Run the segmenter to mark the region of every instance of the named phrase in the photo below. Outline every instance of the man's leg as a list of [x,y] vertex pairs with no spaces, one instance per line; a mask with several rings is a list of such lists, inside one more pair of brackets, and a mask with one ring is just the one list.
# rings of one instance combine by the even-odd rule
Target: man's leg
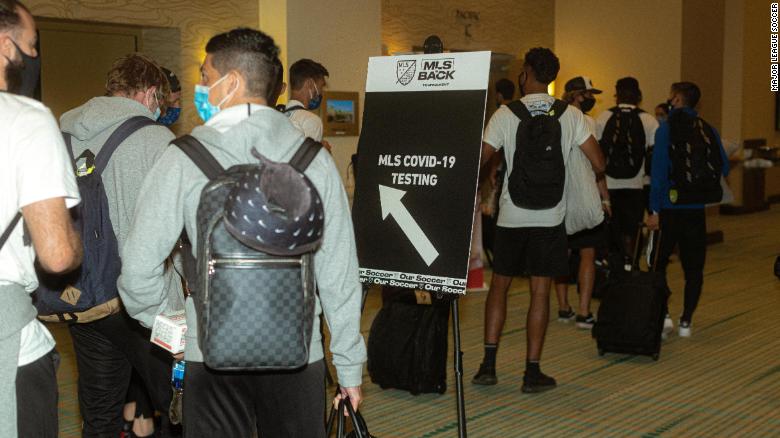
[[[252,375],[231,373],[221,373],[208,369],[202,362],[187,362],[185,374],[183,404],[183,417],[184,437],[189,438],[240,437],[253,437],[255,430],[255,410],[252,400],[253,396]],[[323,386],[323,375],[318,383]]]
[[[684,308],[680,321],[682,336],[690,336],[690,324],[701,295],[703,284],[703,272],[706,256],[706,217],[704,209],[685,210],[683,220],[686,231],[680,238],[680,259],[685,277],[685,285]],[[688,329],[687,334],[684,329],[687,324]]]
[[83,324],[74,324],[69,327],[77,360],[78,372],[78,390],[80,410],[84,422],[83,437],[105,437],[114,438],[120,434],[123,421],[122,411],[131,374],[131,367],[124,352],[111,342],[105,333],[111,333],[113,319],[120,315],[113,315],[100,320]]
[[[105,331],[107,337],[116,347],[126,355],[127,359],[137,374],[142,389],[146,390],[153,409],[166,414],[170,406],[172,395],[170,380],[172,361],[172,357],[169,353],[150,343],[150,330],[143,327],[123,311],[119,314],[113,316],[106,324],[110,324],[110,329]],[[161,428],[161,436],[166,437],[171,434],[170,426],[166,415],[162,415]],[[139,428],[138,432],[146,432]]]
[[521,259],[524,244],[521,229],[496,227],[494,250],[493,274],[491,284],[485,304],[484,353],[483,361],[477,373],[472,380],[472,383],[484,385],[493,385],[497,383],[495,367],[498,345],[505,322],[507,310],[507,295],[513,276],[521,274],[523,270]]
[[568,240],[564,224],[553,227],[537,227],[523,229],[528,239],[528,244],[524,252],[525,263],[531,276],[530,283],[531,294],[530,299],[530,304],[527,316],[527,343],[526,366],[522,389],[523,392],[539,392],[554,388],[556,384],[555,379],[545,375],[541,371],[539,363],[542,353],[549,317],[549,297],[552,278],[568,274]]
[[507,311],[507,294],[512,281],[512,277],[499,274],[494,272],[485,305],[484,324],[484,353],[483,360],[477,373],[472,380],[472,383],[482,385],[495,385],[497,381],[495,369],[498,345],[503,328],[505,323]]
[[593,293],[595,278],[595,248],[580,248],[580,261],[578,274],[579,294],[579,305],[577,323],[577,327],[585,329],[592,328],[594,321],[590,309],[591,298]]
[[532,276],[530,280],[531,296],[529,309],[527,315],[527,360],[531,362],[540,362],[545,337],[549,319],[549,295],[551,283],[551,277],[544,277]]
[[555,279],[555,284],[558,306],[558,321],[563,322],[569,322],[574,318],[575,314],[568,300],[568,286],[569,276],[562,276]]
[[259,384],[254,392],[258,434],[258,438],[286,437],[295,438],[325,438],[325,425],[326,395],[323,383],[325,372],[324,360],[320,360],[307,366],[302,371],[287,373],[261,374],[253,378]]
[[16,377],[17,421],[18,437],[56,438],[58,434],[58,389],[56,377],[56,371],[60,358],[56,350],[52,350],[36,361],[18,368]]

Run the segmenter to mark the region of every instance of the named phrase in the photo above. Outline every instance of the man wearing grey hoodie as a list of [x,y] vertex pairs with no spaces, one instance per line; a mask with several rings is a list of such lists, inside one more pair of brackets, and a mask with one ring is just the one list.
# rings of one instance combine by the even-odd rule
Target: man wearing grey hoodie
[[[283,373],[217,372],[206,367],[199,349],[196,311],[192,298],[186,301],[187,327],[185,353],[186,366],[183,407],[184,432],[187,437],[241,436],[288,437],[325,438],[323,415],[325,410],[324,357],[319,330],[314,330],[310,346],[309,364],[299,371]],[[274,70],[278,49],[270,37],[256,30],[237,29],[211,38],[206,47],[206,57],[201,68],[202,80],[196,90],[196,106],[206,125],[193,129],[193,134],[225,169],[237,164],[259,163],[250,151],[254,148],[270,160],[287,163],[305,139],[284,115],[267,106],[266,98],[275,83]],[[209,180],[180,149],[170,146],[150,171],[143,185],[131,230],[122,255],[124,261],[118,289],[129,313],[148,326],[164,308],[164,291],[163,263],[184,228],[196,249],[197,228],[196,213],[201,192]],[[348,202],[338,170],[329,154],[320,151],[305,172],[318,191],[325,208],[325,225],[322,245],[314,255],[314,268],[319,295],[313,327],[319,327],[319,315],[324,312],[331,334],[330,350],[342,390],[357,409],[361,399],[362,368],[366,358],[365,344],[360,332],[361,293],[355,243]]]
[[[151,345],[149,332],[119,308],[113,313],[91,322],[69,325],[79,370],[78,390],[81,413],[84,420],[84,436],[118,437],[122,426],[122,410],[132,369],[136,370],[146,386],[155,409],[167,412],[171,397],[168,381],[171,361],[170,355]],[[168,82],[162,70],[151,60],[142,55],[132,54],[117,60],[107,74],[106,96],[92,98],[81,106],[67,112],[61,118],[61,129],[70,135],[74,156],[79,157],[86,149],[97,155],[108,138],[122,123],[135,116],[143,116],[155,121],[159,116],[161,102],[165,102],[168,92]],[[161,125],[144,127],[134,132],[118,146],[101,176],[106,195],[112,227],[116,236],[120,254],[126,243],[142,183],[148,171],[160,157],[174,136],[166,127]],[[164,273],[162,289],[167,295],[166,306],[171,309],[183,309],[183,296],[180,278],[171,269]]]

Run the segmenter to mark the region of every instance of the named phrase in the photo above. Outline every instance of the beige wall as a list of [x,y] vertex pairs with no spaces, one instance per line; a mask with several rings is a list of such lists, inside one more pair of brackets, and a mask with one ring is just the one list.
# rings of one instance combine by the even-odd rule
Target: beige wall
[[199,79],[199,66],[204,56],[205,43],[215,34],[239,26],[258,27],[258,1],[240,0],[167,0],[163,2],[155,0],[82,0],[77,2],[70,0],[24,0],[35,16],[157,27],[179,28],[181,32],[180,62],[182,70],[178,73],[183,87],[184,118],[179,129],[188,131],[199,121],[191,103],[193,86]]
[[[335,91],[352,91],[361,93],[361,109],[365,85],[369,57],[381,55],[381,8],[379,0],[336,0],[330,1],[308,0],[287,0],[287,53],[288,65],[302,58],[311,58],[323,64],[329,70],[328,89]],[[342,175],[346,180],[347,170],[351,155],[357,150],[358,137],[330,137],[326,138],[333,146],[333,157]]]
[[[545,7],[539,7],[541,2],[530,0],[430,0],[421,2],[417,0],[382,0],[382,41],[388,53],[411,51],[413,46],[421,46],[426,37],[432,34],[440,35],[447,49],[466,50],[490,50],[520,57],[530,48],[538,46],[552,47],[553,43],[555,3],[551,1],[543,3]],[[471,39],[465,35],[465,21],[457,19],[456,10],[478,12],[480,21],[470,27]]]
[[597,105],[591,113],[596,115],[614,105],[614,85],[617,79],[626,76],[633,76],[638,79],[644,96],[643,109],[650,111],[659,103],[667,99],[670,84],[680,79],[681,62],[682,8],[680,0],[602,0],[596,1],[574,0],[555,0],[555,50],[561,61],[561,66],[556,94],[560,96],[564,83],[572,77],[581,75],[590,76],[596,87],[605,91],[598,99]]
[[721,124],[722,110],[723,72],[724,30],[725,0],[684,0],[683,6],[682,49],[681,80],[695,82],[701,89],[702,97],[698,105],[699,114],[711,124],[719,128]]
[[780,136],[774,127],[775,107],[775,98],[774,93],[770,91],[770,64],[769,17],[771,0],[749,0],[744,2],[744,29],[742,89],[742,139],[759,138],[766,138],[770,146],[780,143]]
[[743,65],[744,55],[743,51],[744,39],[744,0],[725,0],[725,11],[723,59],[723,76],[721,130],[720,132],[723,137],[737,142],[741,141],[742,135]]

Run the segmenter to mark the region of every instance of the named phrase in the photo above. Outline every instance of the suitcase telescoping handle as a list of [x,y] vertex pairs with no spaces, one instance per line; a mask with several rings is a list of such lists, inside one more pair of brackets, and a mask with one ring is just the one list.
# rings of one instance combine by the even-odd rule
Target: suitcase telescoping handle
[[[651,272],[655,272],[657,265],[660,251],[661,235],[660,229],[656,231],[651,231],[648,229],[648,240],[653,243],[653,249],[651,253],[652,258],[652,262],[648,267]],[[638,270],[641,258],[641,250],[644,245],[644,239],[643,230],[648,228],[646,224],[644,222],[640,222],[637,232],[635,247],[634,252],[633,265]]]

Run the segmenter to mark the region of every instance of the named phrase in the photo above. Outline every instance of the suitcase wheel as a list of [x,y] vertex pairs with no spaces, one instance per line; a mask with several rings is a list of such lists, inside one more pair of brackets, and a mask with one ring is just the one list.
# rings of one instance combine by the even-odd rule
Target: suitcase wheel
[[659,353],[655,353],[652,355],[652,359],[655,361],[658,361],[659,359]]

